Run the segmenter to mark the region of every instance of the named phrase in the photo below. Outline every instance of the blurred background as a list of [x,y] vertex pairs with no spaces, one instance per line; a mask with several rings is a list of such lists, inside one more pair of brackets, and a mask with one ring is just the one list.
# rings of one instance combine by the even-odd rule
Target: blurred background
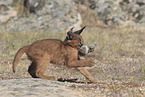
[[0,31],[15,32],[20,31],[25,32],[32,31],[36,31],[40,30],[45,31],[49,29],[51,30],[51,29],[59,32],[62,31],[66,30],[69,26],[74,26],[78,28],[83,25],[86,25],[90,27],[111,27],[133,25],[139,26],[144,25],[145,21],[145,1],[143,0],[58,0],[8,0],[0,0],[0,24],[4,24],[0,26]]

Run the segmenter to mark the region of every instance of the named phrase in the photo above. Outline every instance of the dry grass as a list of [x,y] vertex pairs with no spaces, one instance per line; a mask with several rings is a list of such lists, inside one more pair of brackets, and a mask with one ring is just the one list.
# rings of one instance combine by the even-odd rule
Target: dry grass
[[[86,95],[90,95],[95,96],[95,93],[99,93],[100,96],[124,96],[128,97],[130,96],[139,97],[143,97],[145,94],[145,47],[145,33],[144,31],[145,29],[141,29],[133,27],[126,27],[122,28],[116,28],[112,29],[108,28],[104,29],[96,28],[87,28],[83,34],[82,35],[84,39],[86,44],[93,44],[97,41],[98,45],[94,53],[88,55],[87,58],[91,58],[95,60],[96,62],[96,67],[93,67],[95,68],[89,70],[95,78],[99,79],[102,83],[103,81],[103,86],[99,85],[96,86],[98,87],[85,88],[80,86],[76,88],[75,86],[75,88],[82,92]],[[51,38],[64,39],[66,34],[64,32],[58,33],[45,32],[41,32],[17,33],[2,33],[1,31],[0,36],[0,76],[4,78],[4,79],[17,78],[26,78],[30,77],[27,71],[28,65],[31,63],[26,59],[25,55],[19,63],[18,72],[19,73],[13,74],[11,68],[13,58],[17,50],[22,46],[30,44],[35,41],[38,40],[46,38]],[[51,64],[48,68],[47,74],[48,73],[56,76],[69,77],[80,77],[81,80],[84,77],[80,74],[75,72],[75,70],[65,70],[59,67],[57,67]]]

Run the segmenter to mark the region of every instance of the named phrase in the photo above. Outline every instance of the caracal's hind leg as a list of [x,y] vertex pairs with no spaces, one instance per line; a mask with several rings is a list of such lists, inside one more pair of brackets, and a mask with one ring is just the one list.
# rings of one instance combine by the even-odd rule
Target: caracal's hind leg
[[36,63],[32,62],[28,69],[29,74],[34,78],[38,78],[38,76],[36,76]]
[[44,56],[38,56],[34,57],[33,55],[33,59],[34,63],[33,61],[29,67],[28,71],[30,75],[34,78],[39,78],[51,80],[56,80],[56,77],[54,76],[49,76],[45,75],[45,72],[50,61],[49,57],[46,53],[44,54],[42,55]]
[[54,76],[48,76],[44,74],[50,61],[49,58],[50,57],[42,57],[42,59],[38,61],[37,60],[36,74],[39,78],[51,80],[56,80],[56,77]]

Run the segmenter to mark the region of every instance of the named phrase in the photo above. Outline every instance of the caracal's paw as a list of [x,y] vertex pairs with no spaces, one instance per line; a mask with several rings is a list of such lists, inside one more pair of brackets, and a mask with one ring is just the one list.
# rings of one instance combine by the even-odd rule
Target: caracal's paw
[[49,76],[48,79],[51,80],[56,80],[58,79],[54,76]]
[[94,79],[90,81],[94,83],[96,84],[100,81],[98,79]]

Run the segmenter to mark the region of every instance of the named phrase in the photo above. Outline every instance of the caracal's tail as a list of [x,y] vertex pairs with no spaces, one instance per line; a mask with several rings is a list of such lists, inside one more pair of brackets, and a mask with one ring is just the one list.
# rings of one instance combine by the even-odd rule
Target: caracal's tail
[[30,45],[26,46],[25,46],[19,49],[14,58],[12,67],[14,74],[16,71],[16,69],[19,61],[21,57],[25,52],[26,54],[27,49],[28,51],[29,46]]

